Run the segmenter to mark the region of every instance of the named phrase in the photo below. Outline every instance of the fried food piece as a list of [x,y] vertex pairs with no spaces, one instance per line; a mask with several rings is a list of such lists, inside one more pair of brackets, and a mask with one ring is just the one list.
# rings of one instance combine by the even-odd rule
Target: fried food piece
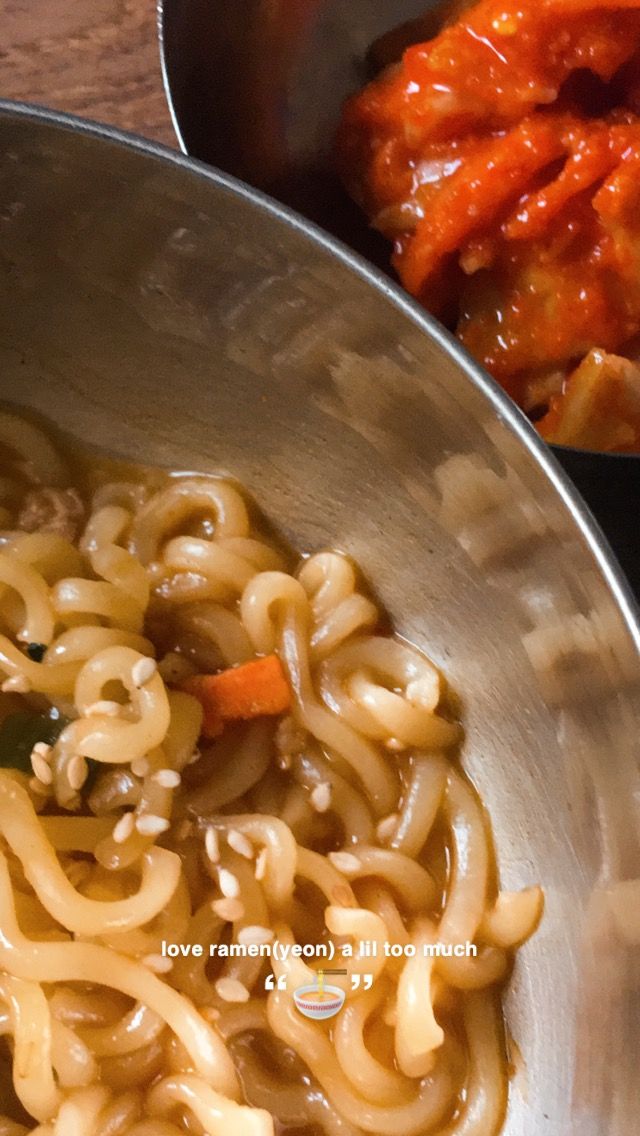
[[530,406],[536,377],[549,372],[561,375],[561,392],[554,395],[556,408],[571,384],[563,382],[592,349],[624,353],[626,343],[640,332],[640,0],[593,5],[577,0],[523,0],[519,4],[482,0],[433,39],[406,49],[401,60],[346,104],[337,142],[338,162],[347,187],[378,229],[394,242],[393,263],[405,287],[453,329],[464,344],[521,405],[537,412],[550,406]]
[[548,442],[591,450],[625,452],[640,452],[640,366],[632,360],[596,350],[592,350],[565,382],[561,393],[551,397],[549,411],[538,423],[539,431]]

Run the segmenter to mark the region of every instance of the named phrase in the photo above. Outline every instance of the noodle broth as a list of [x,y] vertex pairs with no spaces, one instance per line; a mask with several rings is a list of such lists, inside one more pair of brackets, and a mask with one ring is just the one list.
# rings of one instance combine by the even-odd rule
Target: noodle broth
[[[32,422],[1,414],[2,533],[0,539],[0,850],[0,1002],[5,1068],[12,1083],[0,1122],[2,1136],[38,1131],[38,1136],[175,1136],[180,1133],[270,1134],[274,1128],[339,1136],[466,1131],[467,1117],[477,1116],[477,1133],[496,1134],[504,1117],[508,1078],[500,995],[515,947],[533,931],[543,906],[539,888],[515,894],[499,892],[488,817],[459,763],[459,703],[424,651],[393,636],[348,558],[331,550],[293,556],[230,480],[125,465],[60,446]],[[327,1022],[305,1019],[295,1007],[294,990],[315,982],[326,957],[294,951],[306,945],[335,950],[344,975],[330,980],[347,994],[342,1012]],[[453,953],[463,943],[475,946],[475,956]],[[184,944],[184,951],[170,958],[166,943]]]

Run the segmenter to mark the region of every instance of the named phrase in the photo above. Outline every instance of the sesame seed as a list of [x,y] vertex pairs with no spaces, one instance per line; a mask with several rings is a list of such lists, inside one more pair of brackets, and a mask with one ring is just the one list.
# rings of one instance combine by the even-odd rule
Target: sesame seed
[[235,829],[229,829],[227,836],[227,840],[230,847],[240,855],[245,858],[250,860],[254,858],[255,851],[249,839],[242,833]]
[[345,884],[340,884],[331,888],[331,892],[330,892],[332,903],[339,906],[349,907],[353,906],[353,895],[349,886]]
[[274,938],[274,932],[269,928],[259,925],[249,925],[242,928],[238,933],[237,938],[239,943],[243,945],[261,945],[271,943]]
[[160,974],[168,973],[173,968],[173,959],[158,954],[148,954],[141,959],[142,963],[155,973]]
[[28,783],[29,787],[32,792],[41,796],[49,796],[50,791],[48,787],[41,782],[37,777],[31,777]]
[[52,746],[43,742],[38,742],[33,747],[32,753],[34,753],[42,757],[45,761],[49,762],[51,758]]
[[17,673],[4,680],[0,688],[2,692],[11,693],[29,693],[31,690],[31,685],[25,674]]
[[382,1019],[388,1026],[395,1027],[397,1023],[397,1007],[395,1002],[389,1002],[385,1007],[382,1014]]
[[192,765],[198,762],[201,757],[201,753],[200,749],[196,747],[193,752],[187,763],[188,765]]
[[88,706],[85,710],[85,717],[104,716],[114,717],[118,715],[122,708],[118,702],[109,700],[98,700]]
[[170,822],[166,819],[153,814],[145,814],[137,818],[135,822],[135,826],[137,830],[141,835],[150,836],[156,836],[166,831],[170,826]]
[[45,785],[51,785],[53,781],[53,772],[46,760],[38,753],[32,752],[31,757],[31,764],[36,778]]
[[217,863],[220,858],[219,836],[217,831],[214,827],[210,826],[206,829],[205,838],[205,848],[207,856],[212,863]]
[[228,898],[237,898],[240,893],[240,887],[239,882],[236,876],[225,868],[220,868],[218,879],[220,889],[223,895]]
[[393,752],[400,752],[405,749],[404,743],[397,738],[391,736],[385,743],[387,749]]
[[88,768],[86,760],[82,755],[76,754],[70,760],[67,769],[67,775],[71,788],[77,791],[83,786],[88,774]]
[[135,823],[133,811],[126,811],[119,819],[114,826],[112,833],[112,837],[115,843],[120,844],[124,843],[134,831]]
[[266,848],[262,848],[257,857],[254,875],[255,875],[256,880],[260,881],[264,879],[266,873],[268,852]]
[[144,777],[149,773],[149,761],[143,757],[142,758],[134,759],[131,763],[131,770],[135,776]]
[[135,687],[140,688],[150,681],[157,671],[157,664],[154,659],[147,657],[142,657],[133,666],[131,672],[131,677]]
[[311,793],[310,798],[311,804],[314,810],[320,813],[326,812],[330,807],[332,795],[332,789],[329,782],[322,782],[315,786]]
[[351,853],[339,851],[329,853],[328,857],[333,866],[339,871],[345,873],[354,872],[360,869],[361,865],[361,861]]
[[239,899],[229,898],[224,898],[212,901],[211,907],[215,914],[225,921],[230,922],[235,922],[243,918],[244,914],[244,906]]
[[397,828],[399,817],[399,813],[393,813],[381,819],[376,828],[376,834],[379,841],[385,843],[392,839]]
[[176,833],[177,840],[181,842],[187,839],[193,833],[193,822],[185,817],[178,826]]
[[292,763],[292,757],[289,753],[285,753],[277,756],[276,763],[279,769],[285,772],[291,769]]
[[215,990],[218,995],[223,1001],[230,1002],[243,1003],[249,1000],[249,992],[246,986],[238,980],[226,977],[217,980],[215,984]]
[[280,720],[276,730],[275,741],[275,745],[277,753],[283,755],[291,755],[301,753],[305,746],[307,731],[295,721],[291,715],[287,715]]
[[181,780],[180,774],[174,770],[168,768],[159,770],[153,774],[151,780],[163,787],[169,789],[177,788],[180,784]]

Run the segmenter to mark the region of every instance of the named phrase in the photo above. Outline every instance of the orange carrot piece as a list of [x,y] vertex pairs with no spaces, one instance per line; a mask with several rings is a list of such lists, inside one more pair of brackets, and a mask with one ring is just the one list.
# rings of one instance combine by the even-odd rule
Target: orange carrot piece
[[277,715],[289,709],[291,702],[291,693],[280,659],[275,655],[269,655],[211,675],[197,675],[185,680],[181,685],[181,689],[198,699],[204,710],[202,733],[206,737],[216,737],[221,733],[227,721],[251,719],[263,715]]

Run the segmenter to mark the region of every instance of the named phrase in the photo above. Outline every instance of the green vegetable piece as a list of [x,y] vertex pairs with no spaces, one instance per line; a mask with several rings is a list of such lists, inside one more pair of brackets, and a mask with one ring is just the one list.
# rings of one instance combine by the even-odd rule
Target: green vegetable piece
[[47,649],[47,645],[42,643],[34,642],[30,642],[26,648],[26,653],[31,660],[37,662],[41,662]]
[[26,772],[31,772],[30,756],[36,743],[43,742],[50,745],[54,744],[69,720],[62,716],[54,717],[29,711],[20,711],[7,716],[0,725],[0,767],[13,768]]

